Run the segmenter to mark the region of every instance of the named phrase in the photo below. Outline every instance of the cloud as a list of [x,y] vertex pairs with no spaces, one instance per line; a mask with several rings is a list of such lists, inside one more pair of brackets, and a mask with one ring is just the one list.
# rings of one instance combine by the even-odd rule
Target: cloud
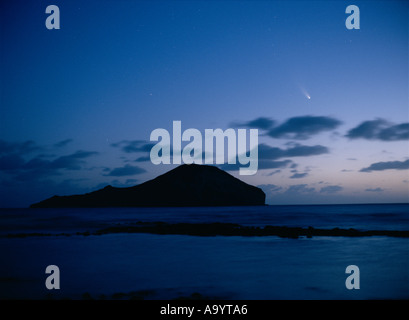
[[270,129],[267,134],[269,136],[273,138],[281,138],[303,140],[310,138],[313,135],[326,131],[335,130],[342,122],[334,118],[322,116],[300,116],[298,117],[294,117],[287,120],[280,125]]
[[262,189],[266,194],[269,194],[275,192],[281,191],[283,188],[280,186],[279,186],[272,184],[262,184],[257,186]]
[[397,170],[402,170],[409,169],[409,158],[408,160],[402,161],[379,162],[371,164],[369,167],[360,169],[360,172],[365,172],[380,171],[392,169]]
[[[315,199],[323,198],[323,195],[319,196],[314,187],[310,187],[306,184],[302,184],[292,185],[288,187],[283,187],[278,185],[272,184],[263,184],[257,186],[265,192],[266,196],[266,202],[269,203],[282,204],[311,203],[315,202]],[[327,197],[327,195],[324,196]]]
[[64,140],[63,140],[59,142],[54,144],[54,147],[59,148],[64,147],[73,141],[73,139],[66,139]]
[[268,145],[264,144],[259,144],[258,147],[258,155],[259,159],[265,159],[274,160],[282,158],[284,155],[284,150],[276,147],[272,147]]
[[23,142],[7,142],[3,140],[0,140],[0,155],[9,154],[25,155],[33,152],[43,150],[43,148],[37,145],[34,141],[30,140]]
[[56,170],[60,169],[73,170],[80,170],[85,163],[84,159],[98,154],[98,152],[88,151],[83,151],[81,150],[66,156],[61,156],[53,160],[45,160],[39,157],[34,158],[25,163],[21,168],[22,169],[30,170],[37,169],[43,169]]
[[87,158],[98,154],[98,152],[88,151],[83,151],[81,150],[67,156],[62,156],[50,162],[50,167],[54,169],[80,170],[82,165],[82,164],[86,163],[81,159],[85,159]]
[[293,175],[288,178],[293,179],[303,178],[307,176],[309,174],[307,173],[294,173]]
[[150,151],[155,144],[144,140],[134,140],[132,141],[124,140],[117,143],[114,143],[110,145],[113,147],[120,147],[123,151],[127,153],[146,152],[150,152]]
[[311,187],[311,188],[306,184],[300,184],[296,185],[293,185],[289,186],[287,190],[286,189],[285,194],[297,195],[298,194],[310,194],[315,192],[315,188]]
[[[141,174],[146,172],[146,170],[142,168],[136,166],[132,166],[128,164],[127,164],[123,167],[121,167],[115,168],[109,171],[110,172],[104,176],[113,176],[117,177],[124,176],[129,176],[134,175]],[[106,171],[110,170],[108,169],[109,170],[104,170]]]
[[265,192],[266,196],[266,202],[272,204],[306,204],[329,203],[337,203],[342,195],[337,193],[344,189],[340,186],[332,185],[323,186],[316,188],[307,184],[297,184],[283,187],[271,184],[257,186]]
[[144,162],[149,161],[151,160],[150,156],[141,156],[134,160],[136,162]]
[[344,189],[340,186],[335,185],[331,185],[331,186],[322,187],[320,191],[320,193],[323,193],[332,194],[343,190]]
[[137,179],[126,179],[125,183],[120,181],[116,179],[114,180],[112,180],[110,184],[111,186],[119,188],[124,188],[131,187],[136,185],[138,181]]
[[28,161],[26,161],[21,157],[14,154],[4,156],[0,158],[0,170],[8,171],[19,170],[32,170],[41,169],[50,171],[55,170],[61,169],[72,170],[79,170],[85,162],[82,160],[91,156],[99,154],[98,152],[88,151],[82,151],[82,150],[70,155],[65,156],[61,156],[53,160],[45,160],[38,156]]
[[328,148],[320,145],[310,146],[296,144],[292,147],[285,149],[274,147],[264,144],[259,144],[259,159],[267,159],[274,160],[282,158],[295,157],[312,156],[324,154],[329,153]]
[[376,188],[371,188],[365,189],[365,191],[370,192],[382,192],[385,190],[379,187]]
[[327,147],[319,145],[311,146],[299,145],[297,145],[293,147],[286,150],[285,151],[285,157],[294,157],[311,156],[324,154],[329,153],[329,151]]
[[370,140],[392,141],[407,140],[409,139],[409,123],[393,124],[383,119],[377,119],[375,120],[365,121],[360,124],[356,127],[349,130],[345,137],[352,139],[356,139],[360,138]]
[[[272,161],[264,159],[259,159],[258,164],[258,168],[259,170],[266,169],[271,169],[284,168],[288,166],[293,161],[289,160],[277,161]],[[241,165],[237,159],[236,160],[236,164],[232,164],[226,163],[218,165],[219,168],[226,171],[235,171],[240,169],[246,166]]]
[[84,151],[77,151],[77,152],[67,156],[61,156],[51,161],[42,159],[38,157],[32,159],[28,161],[16,171],[11,173],[16,173],[15,179],[21,181],[38,180],[42,178],[47,178],[51,176],[58,176],[62,174],[60,170],[81,170],[86,163],[85,159],[98,154],[98,152]]
[[[312,146],[308,146],[297,144],[295,144],[291,147],[284,149],[279,148],[270,146],[265,144],[260,144],[258,147],[258,169],[273,169],[284,168],[291,164],[292,168],[297,166],[289,159],[283,160],[279,160],[285,158],[308,156],[312,156],[329,153],[328,148],[320,145]],[[242,166],[239,162],[236,155],[236,164],[230,164],[226,163],[218,166],[223,170],[229,171],[238,170]]]
[[273,175],[281,172],[281,170],[275,170],[267,174],[267,176],[272,176]]
[[[288,165],[293,162],[290,160],[277,161],[259,160],[258,163],[258,169],[262,170],[263,169],[269,169],[284,168],[288,166]],[[228,167],[228,164],[227,165]]]
[[[73,170],[80,170],[85,163],[85,159],[98,154],[97,152],[80,150],[72,154],[57,157],[54,155],[46,155],[42,154],[32,157],[32,153],[45,150],[44,148],[39,146],[33,141],[27,141],[20,143],[11,143],[0,139],[0,171],[4,171],[10,174],[16,174],[28,177],[32,174],[39,176],[48,173],[55,176],[58,173],[52,172],[60,169]],[[71,142],[71,138],[54,144],[55,147],[61,147]],[[29,171],[37,171],[35,174]],[[48,158],[51,160],[47,160],[43,158]]]
[[127,179],[125,182],[125,184],[130,185],[128,184],[133,184],[133,185],[137,183],[139,181],[136,179]]
[[17,181],[31,182],[34,181],[38,182],[39,180],[51,178],[53,176],[60,176],[62,175],[60,171],[44,167],[45,168],[37,168],[29,170],[22,170],[16,171],[12,174],[14,174],[14,179]]
[[85,159],[98,154],[97,152],[80,150],[72,154],[57,157],[50,155],[46,157],[42,154],[32,157],[33,152],[45,150],[32,141],[28,141],[21,143],[12,143],[1,140],[0,143],[0,170],[9,175],[12,176],[15,181],[26,181],[24,182],[35,181],[37,182],[41,179],[49,178],[52,176],[58,176],[62,174],[61,170],[81,170],[86,163]]
[[233,123],[232,126],[243,126],[251,128],[257,128],[267,132],[267,135],[273,138],[279,138],[303,140],[310,138],[313,135],[326,131],[335,130],[342,122],[334,118],[322,116],[313,116],[307,115],[303,116],[293,117],[288,119],[280,125],[276,126],[275,127],[276,121],[267,117],[259,117],[253,120],[241,123]]
[[247,122],[241,123],[233,123],[232,126],[237,126],[241,127],[242,126],[246,127],[259,129],[263,130],[267,130],[271,128],[275,123],[275,122],[273,119],[265,117],[260,117],[253,120]]

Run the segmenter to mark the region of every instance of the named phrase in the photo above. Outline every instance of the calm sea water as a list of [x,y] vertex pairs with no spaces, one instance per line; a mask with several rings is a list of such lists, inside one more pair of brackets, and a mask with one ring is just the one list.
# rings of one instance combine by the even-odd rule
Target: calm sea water
[[[320,237],[292,239],[285,239],[274,236],[264,237],[202,237],[179,235],[128,234],[110,234],[99,236],[65,236],[6,238],[5,234],[38,232],[43,233],[71,233],[96,230],[119,223],[124,225],[138,221],[195,222],[229,222],[256,226],[273,225],[324,228],[355,228],[361,230],[409,230],[409,205],[401,204],[387,205],[272,206],[258,207],[175,208],[37,209],[0,209],[0,298],[41,299],[48,297],[80,299],[90,295],[95,298],[121,298],[170,299],[198,293],[205,297],[225,299],[409,299],[409,240],[405,238],[379,237]],[[56,265],[60,268],[61,290],[47,290],[45,286],[45,268],[49,265]],[[344,272],[348,265],[358,265],[360,272],[360,289],[348,290],[344,284],[348,275]]]

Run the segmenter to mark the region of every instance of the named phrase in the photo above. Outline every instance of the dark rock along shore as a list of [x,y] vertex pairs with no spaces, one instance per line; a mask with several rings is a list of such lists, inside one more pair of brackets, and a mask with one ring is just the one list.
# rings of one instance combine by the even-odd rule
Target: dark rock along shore
[[136,186],[127,188],[117,188],[110,186],[87,194],[67,196],[55,196],[29,206],[33,208],[72,207],[175,207],[198,206],[246,206],[265,205],[265,193],[259,188],[248,184],[236,178],[224,171],[214,166],[193,164],[189,165],[184,164],[160,176]]
[[285,238],[292,238],[296,239],[300,237],[326,236],[353,237],[384,236],[409,238],[409,231],[385,230],[372,230],[342,229],[338,228],[328,229],[321,229],[310,227],[306,228],[298,227],[274,226],[268,225],[263,227],[243,226],[238,224],[228,223],[181,223],[149,222],[139,222],[128,225],[116,225],[92,232],[60,233],[55,234],[47,233],[25,233],[9,234],[5,237],[12,238],[39,237],[44,236],[83,236],[112,234],[119,233],[146,233],[162,235],[214,236],[246,236],[250,237],[261,236],[277,236]]

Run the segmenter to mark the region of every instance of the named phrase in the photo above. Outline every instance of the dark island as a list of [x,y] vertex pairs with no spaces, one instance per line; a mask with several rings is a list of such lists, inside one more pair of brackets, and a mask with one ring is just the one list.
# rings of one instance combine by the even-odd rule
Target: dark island
[[265,193],[259,188],[248,184],[236,178],[224,171],[214,166],[193,164],[189,165],[184,164],[160,176],[136,186],[125,188],[119,188],[108,186],[99,190],[81,195],[63,196],[55,196],[29,206],[33,208],[82,207],[86,208],[93,207],[171,207],[204,206],[252,206],[265,205]]

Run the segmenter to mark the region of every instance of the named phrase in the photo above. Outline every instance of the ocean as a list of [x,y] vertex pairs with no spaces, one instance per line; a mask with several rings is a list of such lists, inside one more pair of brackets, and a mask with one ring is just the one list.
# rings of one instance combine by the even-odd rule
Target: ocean
[[[386,236],[347,237],[343,236],[321,236],[290,238],[275,236],[196,236],[180,234],[118,233],[94,235],[95,231],[114,226],[125,226],[141,222],[192,223],[233,223],[251,227],[278,226],[330,229],[339,229],[409,231],[409,204],[371,204],[367,205],[333,205],[233,207],[169,208],[0,209],[0,299],[166,299],[189,298],[254,300],[285,299],[409,299],[409,238]],[[58,266],[60,288],[49,290],[45,284],[50,274],[44,273],[49,265]],[[352,275],[359,288],[348,289],[346,284]],[[351,264],[359,268],[352,274],[345,271]]]

